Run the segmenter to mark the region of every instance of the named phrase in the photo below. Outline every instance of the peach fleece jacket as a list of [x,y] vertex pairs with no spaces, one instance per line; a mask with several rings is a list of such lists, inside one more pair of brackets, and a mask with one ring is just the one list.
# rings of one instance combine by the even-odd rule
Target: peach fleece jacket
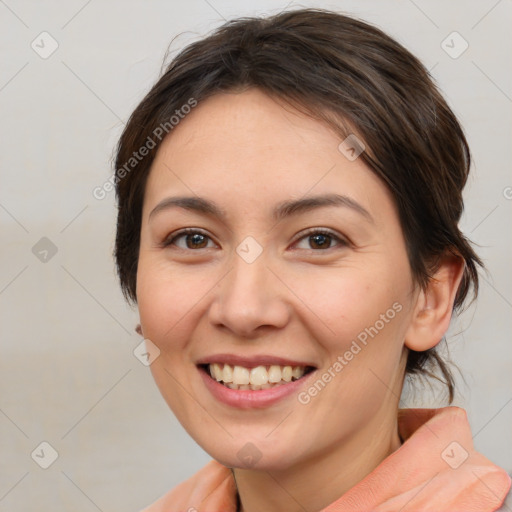
[[[492,512],[500,508],[511,486],[511,479],[505,471],[474,450],[469,424],[464,410],[456,407],[448,407],[439,409],[399,409],[398,422],[399,431],[404,442],[402,446],[381,462],[369,475],[320,512]],[[198,472],[147,508],[142,512],[236,512],[237,494],[235,483],[230,469],[213,460]]]

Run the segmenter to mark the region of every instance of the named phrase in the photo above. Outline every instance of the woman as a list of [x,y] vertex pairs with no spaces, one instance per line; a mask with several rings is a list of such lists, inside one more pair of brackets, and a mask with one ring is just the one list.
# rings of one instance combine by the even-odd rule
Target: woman
[[119,142],[116,164],[116,188],[119,206],[115,255],[123,291],[137,306],[153,375],[165,399],[185,429],[214,459],[202,470],[145,510],[150,511],[393,511],[493,511],[499,509],[511,485],[507,473],[474,450],[469,426],[463,409],[398,409],[405,374],[427,374],[437,364],[453,398],[453,378],[436,350],[449,325],[453,310],[461,307],[472,289],[477,294],[479,258],[457,226],[463,209],[462,192],[470,168],[470,154],[462,129],[421,63],[394,40],[366,23],[324,10],[303,9],[263,19],[237,19],[181,52],[132,115]]

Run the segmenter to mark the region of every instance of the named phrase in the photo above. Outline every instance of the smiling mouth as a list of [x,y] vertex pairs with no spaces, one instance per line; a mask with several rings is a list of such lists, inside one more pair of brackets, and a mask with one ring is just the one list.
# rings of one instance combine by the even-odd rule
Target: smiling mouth
[[235,390],[263,390],[287,384],[300,379],[316,369],[311,366],[298,366],[262,365],[251,368],[235,365],[214,363],[212,364],[202,364],[198,366],[209,375],[214,380],[228,388]]

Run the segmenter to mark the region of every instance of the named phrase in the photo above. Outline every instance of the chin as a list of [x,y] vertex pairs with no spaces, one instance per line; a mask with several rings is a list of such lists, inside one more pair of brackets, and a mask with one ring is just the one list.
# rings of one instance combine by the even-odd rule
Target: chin
[[274,471],[278,471],[286,469],[292,464],[297,463],[301,455],[297,453],[297,446],[283,446],[283,443],[277,438],[271,442],[265,438],[268,432],[260,437],[253,436],[244,438],[240,437],[213,444],[211,437],[207,443],[202,443],[196,439],[199,445],[213,458],[226,467],[251,470]]

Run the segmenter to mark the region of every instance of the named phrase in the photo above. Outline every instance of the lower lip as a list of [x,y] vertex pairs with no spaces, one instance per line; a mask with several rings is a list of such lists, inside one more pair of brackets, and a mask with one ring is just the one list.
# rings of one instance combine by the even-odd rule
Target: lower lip
[[315,371],[309,373],[298,380],[263,390],[235,390],[227,387],[210,377],[203,368],[199,368],[199,372],[206,386],[213,396],[221,402],[234,407],[247,409],[254,408],[264,408],[274,404],[283,399],[295,393],[298,393],[300,388],[303,387]]

